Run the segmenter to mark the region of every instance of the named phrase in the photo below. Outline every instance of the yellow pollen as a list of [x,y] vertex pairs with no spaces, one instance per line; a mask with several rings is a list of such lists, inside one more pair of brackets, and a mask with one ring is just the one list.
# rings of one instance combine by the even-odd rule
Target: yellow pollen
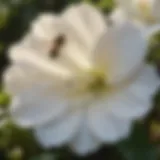
[[76,77],[75,77],[72,88],[71,86],[68,94],[67,92],[67,96],[68,95],[73,97],[82,95],[90,93],[93,94],[99,94],[108,92],[108,86],[106,82],[106,77],[105,72],[93,69],[90,70],[82,72],[84,73],[79,73],[76,79]]
[[150,7],[147,0],[140,0],[139,3],[139,7],[143,12],[148,14],[149,12],[150,14]]
[[87,86],[87,90],[91,92],[99,92],[105,90],[106,90],[107,86],[106,85],[105,76],[104,72],[103,72],[96,70],[92,70],[87,74],[90,74],[92,78],[92,80]]
[[154,17],[152,15],[151,11],[151,7],[148,1],[149,0],[139,0],[138,3],[138,8],[140,12],[142,17],[146,19],[149,23],[154,23],[155,21]]

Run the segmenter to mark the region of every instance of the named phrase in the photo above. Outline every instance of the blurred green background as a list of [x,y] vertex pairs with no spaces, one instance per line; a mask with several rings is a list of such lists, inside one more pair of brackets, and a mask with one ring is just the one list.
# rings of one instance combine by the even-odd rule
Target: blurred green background
[[[101,148],[98,152],[92,155],[85,157],[79,157],[70,152],[67,147],[55,149],[45,150],[39,146],[34,139],[32,135],[32,131],[27,131],[17,127],[10,120],[8,114],[8,106],[10,98],[5,92],[3,88],[3,81],[2,83],[3,72],[10,63],[7,57],[7,51],[9,46],[21,38],[27,30],[30,24],[35,17],[41,12],[51,12],[55,13],[60,12],[68,5],[72,3],[76,3],[82,1],[90,3],[101,9],[107,15],[115,6],[112,0],[0,0],[0,67],[1,83],[0,102],[1,106],[0,111],[0,160],[59,160],[82,160],[80,159],[89,160],[156,160],[160,159],[160,94],[158,93],[154,96],[153,105],[154,107],[152,113],[144,120],[139,121],[135,122],[135,126],[132,134],[128,139],[121,142],[115,145],[111,146],[105,146]],[[160,34],[158,34],[151,39],[149,51],[147,57],[148,62],[153,64],[157,70],[157,74],[160,73]]]

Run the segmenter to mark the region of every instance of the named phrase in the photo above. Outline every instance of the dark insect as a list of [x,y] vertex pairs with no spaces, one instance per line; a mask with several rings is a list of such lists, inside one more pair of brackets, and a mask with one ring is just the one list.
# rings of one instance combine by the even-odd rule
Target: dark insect
[[53,45],[50,51],[50,57],[53,58],[57,58],[59,56],[61,47],[64,45],[65,41],[65,36],[64,35],[60,35],[54,40]]

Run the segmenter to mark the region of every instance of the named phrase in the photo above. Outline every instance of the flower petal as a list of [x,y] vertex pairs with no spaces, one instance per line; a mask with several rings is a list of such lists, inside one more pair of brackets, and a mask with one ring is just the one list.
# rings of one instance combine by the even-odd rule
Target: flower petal
[[[69,25],[66,21],[62,20],[60,17],[56,17],[54,21],[54,17],[50,17],[50,18],[46,17],[46,21],[44,15],[42,15],[34,22],[30,32],[23,41],[20,45],[24,47],[29,51],[27,52],[32,52],[28,49],[31,49],[41,57],[44,59],[48,59],[52,60],[52,64],[55,66],[57,64],[72,71],[76,71],[77,73],[77,70],[82,69],[83,65],[88,65],[87,56],[87,51],[84,44],[83,45],[84,39],[84,37],[79,37],[77,32],[75,32],[74,27]],[[59,36],[63,37],[64,41],[64,43],[58,47],[57,48],[57,44],[56,40]],[[42,37],[40,33],[39,28],[44,32]],[[48,30],[54,30],[50,33],[45,33],[49,31],[45,31]],[[43,23],[47,23],[45,25],[45,27]],[[49,28],[50,26],[50,29],[46,29],[47,27]],[[55,54],[58,55],[54,57]],[[49,37],[48,39],[45,37]],[[54,23],[52,22],[55,21]]]
[[116,116],[121,118],[134,119],[139,118],[143,118],[150,110],[152,106],[152,98],[157,89],[160,85],[160,82],[158,76],[155,71],[153,67],[149,66],[146,66],[146,68],[144,68],[137,79],[131,85],[126,88],[125,88],[120,92],[115,95],[108,100],[108,105],[110,105],[111,112]]
[[59,97],[53,93],[50,93],[48,88],[49,86],[41,84],[27,89],[20,94],[14,97],[13,96],[13,101],[10,109],[11,115],[14,121],[18,124],[24,127],[28,127],[38,125],[42,125],[42,124],[61,116],[65,113],[68,108],[68,103],[66,100]]
[[138,20],[141,24],[146,25],[144,26],[151,25],[157,23],[160,19],[159,8],[160,4],[159,0],[129,0],[131,1],[125,0],[116,0],[118,7],[122,8],[126,13],[127,16],[133,20]]
[[81,127],[80,127],[78,132],[69,144],[70,144],[71,149],[77,153],[77,154],[82,155],[86,155],[91,153],[95,151],[99,148],[101,144],[100,142],[96,137],[92,135],[92,133],[88,127],[87,124],[86,116],[84,119],[83,117],[83,123],[82,121]]
[[138,25],[141,27],[142,31],[142,32],[146,38],[147,39],[153,38],[151,37],[153,36],[160,31],[160,24],[152,25],[147,27],[141,24],[142,25]]
[[60,33],[57,31],[60,31],[61,25],[63,23],[60,18],[60,17],[53,14],[40,14],[33,22],[31,28],[31,33],[37,38],[45,40],[53,40],[53,38],[57,36]]
[[115,9],[109,16],[110,17],[108,17],[112,24],[112,28],[114,25],[119,25],[120,24],[124,22],[122,21],[125,21],[128,17],[128,16],[122,8],[119,7]]
[[141,30],[135,25],[129,21],[123,21],[123,23],[120,23],[122,24],[108,29],[106,33],[99,42],[97,46],[93,55],[92,54],[93,61],[97,67],[98,67],[106,71],[107,78],[109,83],[115,83],[119,82],[131,74],[131,75],[139,68],[143,61],[145,56],[147,47],[147,43],[141,32]]
[[130,11],[132,7],[133,1],[136,1],[134,0],[129,1],[127,0],[116,0],[114,1],[118,4],[117,5],[121,7],[125,10],[125,9],[129,11]]
[[[31,62],[26,58],[22,56],[23,57],[17,57],[17,61],[15,65],[12,65],[4,74],[4,78],[3,76],[5,89],[11,94],[14,95],[20,94],[20,92],[22,92],[26,89],[31,88],[40,84],[47,84],[51,86],[51,88],[58,88],[58,86],[63,86],[65,85],[65,81],[66,79],[64,75],[62,76],[58,67],[56,72],[56,65],[55,68],[55,73],[53,69],[52,71],[52,66],[45,66],[44,62],[40,63],[38,62],[36,65],[36,61],[34,64],[34,59],[31,60]],[[44,69],[43,67],[44,65]]]
[[158,23],[160,20],[160,1],[159,0],[155,0],[151,2],[153,3],[152,6],[152,10],[153,14],[157,20]]
[[131,128],[131,121],[127,120],[124,120],[117,118],[109,113],[106,109],[108,106],[107,107],[107,102],[105,99],[104,101],[100,101],[96,104],[95,102],[94,104],[89,112],[89,124],[90,128],[97,137],[102,141],[108,143],[114,143],[128,136],[130,132]]
[[80,123],[82,119],[82,112],[79,110],[76,111],[78,112],[72,112],[63,117],[63,118],[56,121],[51,121],[48,123],[40,127],[36,128],[35,133],[36,138],[37,138],[41,145],[47,148],[50,147],[59,146],[69,142],[74,136],[78,130]]
[[13,62],[23,66],[26,65],[30,67],[36,68],[38,70],[42,72],[42,71],[48,74],[49,72],[49,76],[51,73],[53,76],[63,74],[69,74],[71,73],[67,68],[62,65],[60,65],[56,63],[47,57],[43,57],[38,54],[38,51],[35,50],[30,47],[24,47],[24,46],[20,44],[15,44],[17,45],[13,45],[9,50],[9,57]]
[[66,9],[66,10],[63,14],[64,20],[65,20],[72,26],[73,26],[76,32],[80,34],[78,35],[84,39],[84,44],[87,44],[87,46],[92,47],[96,44],[95,43],[102,33],[105,31],[106,27],[105,21],[103,16],[102,15],[98,10],[87,4],[83,4],[83,3],[79,5],[74,5]]
[[[68,8],[62,15],[42,14],[35,20],[34,20],[29,32],[26,36],[21,42],[14,46],[9,50],[10,54],[10,58],[15,61],[25,61],[29,59],[33,60],[34,62],[44,64],[53,70],[56,68],[61,68],[63,71],[68,69],[69,71],[73,72],[81,70],[90,67],[90,64],[88,58],[89,53],[92,51],[94,46],[98,39],[104,31],[106,27],[105,22],[102,17],[102,16],[97,10],[93,8],[89,5],[83,4]],[[64,37],[64,44],[60,45],[60,47],[57,47],[56,39],[60,36]],[[77,21],[76,25],[71,21],[72,17]],[[56,58],[50,55],[57,54]],[[92,17],[95,17],[94,21]],[[51,65],[54,66],[52,69]]]
[[[9,68],[5,73],[3,78],[4,80],[4,84],[5,88],[10,94],[14,95],[18,94],[29,87],[34,86],[39,82],[39,78],[43,75],[41,72],[39,72],[34,68],[30,66],[26,67],[25,63],[24,65],[14,65]],[[29,77],[31,78],[28,78]]]

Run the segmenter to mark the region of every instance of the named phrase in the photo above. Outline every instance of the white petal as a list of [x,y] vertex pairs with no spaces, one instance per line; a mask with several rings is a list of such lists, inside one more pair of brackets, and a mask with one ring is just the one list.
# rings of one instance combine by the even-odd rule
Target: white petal
[[78,154],[82,156],[82,155],[86,155],[91,153],[95,151],[99,148],[101,144],[99,140],[94,136],[93,135],[89,128],[88,129],[87,122],[86,118],[87,117],[83,118],[83,121],[80,128],[79,129],[78,133],[75,136],[70,143],[70,146],[74,152],[75,151]]
[[122,22],[126,20],[127,17],[128,19],[128,16],[124,10],[121,8],[119,7],[113,10],[113,11],[109,16],[109,20],[111,21],[112,25],[113,28],[113,25],[118,25],[122,23],[124,23]]
[[152,25],[147,27],[143,25],[140,25],[141,29],[142,27],[142,32],[146,38],[147,39],[153,38],[151,37],[153,36],[160,31],[160,24],[155,24],[157,25]]
[[121,118],[134,119],[139,118],[143,118],[150,110],[152,106],[152,98],[156,91],[160,85],[160,82],[158,76],[155,72],[154,68],[150,66],[146,66],[146,68],[144,68],[137,79],[131,85],[126,88],[125,88],[114,96],[109,99],[108,102],[110,106],[111,112],[116,116]]
[[[84,41],[78,38],[72,28],[67,23],[63,21],[58,17],[57,16],[55,20],[53,15],[53,17],[49,17],[46,15],[42,15],[37,19],[35,21],[31,29],[21,42],[17,44],[12,46],[9,51],[11,59],[17,62],[18,61],[29,61],[31,64],[31,60],[34,61],[34,64],[41,63],[45,64],[47,66],[51,65],[48,67],[53,69],[51,70],[60,69],[65,70],[76,71],[77,73],[77,69],[81,68],[80,66],[84,65],[88,65],[88,61],[86,59],[87,52],[85,47],[80,43]],[[57,45],[55,40],[56,40],[59,35],[63,35],[65,40],[63,45],[59,48],[59,51],[57,51],[58,56],[56,58],[52,58],[50,55],[53,48]],[[43,34],[39,33],[40,28],[42,30]],[[47,32],[51,32],[52,33],[47,33]]]
[[106,100],[104,101],[100,101],[96,104],[95,102],[91,109],[89,113],[89,122],[90,128],[96,136],[104,142],[109,143],[114,143],[121,140],[122,138],[126,138],[129,134],[131,129],[131,122],[132,121],[119,119],[112,115],[106,110],[108,106],[107,107],[107,102]]
[[99,38],[100,35],[105,32],[106,28],[107,27],[105,23],[104,18],[101,13],[100,10],[97,9],[88,4],[82,4],[81,6],[80,4],[79,11],[83,20],[85,24],[88,29],[88,30],[95,39]]
[[115,0],[115,1],[118,5],[122,7],[127,8],[131,5],[131,1],[132,1],[134,0],[127,1],[129,0]]
[[158,23],[160,20],[160,1],[159,0],[155,0],[151,2],[153,3],[152,7],[153,5],[152,10],[153,14],[157,20]]
[[[11,66],[4,74],[3,78],[6,91],[10,93],[12,95],[16,95],[22,92],[26,89],[31,88],[40,84],[42,84],[43,86],[44,83],[50,85],[51,88],[58,88],[58,86],[62,87],[63,85],[64,87],[66,78],[63,76],[58,73],[59,72],[57,69],[57,74],[53,74],[55,73],[54,70],[47,68],[42,62],[42,65],[38,64],[38,66],[35,64],[26,60],[28,59],[24,57],[24,58],[19,60],[16,64]],[[43,67],[44,65],[44,69]],[[59,76],[57,75],[59,74]]]
[[[76,71],[77,73],[77,70],[82,69],[81,67],[88,65],[88,61],[86,59],[88,54],[86,48],[84,44],[84,37],[79,37],[77,31],[76,33],[74,27],[69,25],[68,22],[67,22],[63,20],[63,22],[58,16],[54,23],[52,21],[54,21],[52,19],[48,19],[52,22],[49,23],[49,25],[46,21],[45,27],[43,27],[43,16],[41,17],[35,21],[33,26],[31,29],[30,34],[24,41],[26,48],[26,43],[25,41],[29,41],[31,42],[27,43],[27,48],[29,48],[33,50],[40,56],[47,57],[53,61],[55,67],[55,63],[68,69],[72,71]],[[55,40],[56,40],[58,36],[63,35],[64,39],[64,43],[59,49],[59,51],[57,51],[58,56],[55,58],[51,58],[50,53],[51,55],[51,50],[57,45]],[[43,36],[38,38],[39,34],[37,33],[33,33],[38,30],[37,27],[43,29],[44,31],[44,35],[47,37],[51,36],[48,39]],[[44,29],[48,26],[53,28],[49,29],[54,33],[46,33],[48,29]],[[52,25],[50,23],[52,23],[53,23]]]
[[78,36],[78,32],[75,31],[75,28],[67,24],[67,21],[66,24],[63,29],[62,34],[64,34],[65,38],[65,42],[63,46],[61,48],[59,53],[59,57],[58,57],[54,60],[59,63],[69,67],[69,69],[76,72],[83,69],[87,67],[90,67],[90,64],[88,58],[89,51],[87,49],[84,43],[85,40],[84,37],[80,37]]
[[60,17],[57,16],[53,14],[40,14],[42,15],[38,15],[40,16],[34,20],[31,27],[31,33],[36,37],[42,40],[42,39],[45,40],[53,40],[55,36],[56,37],[60,30],[62,22],[60,18]]
[[42,71],[54,75],[52,76],[59,75],[63,75],[70,74],[70,72],[67,68],[57,64],[52,61],[52,59],[49,59],[46,57],[39,56],[38,51],[34,50],[31,48],[27,47],[27,48],[20,44],[15,44],[17,45],[13,45],[9,50],[9,55],[11,60],[15,63],[19,63],[19,64],[31,66],[38,69],[40,71]]
[[33,22],[29,32],[22,40],[19,45],[24,46],[22,47],[28,48],[34,50],[38,53],[39,56],[48,57],[49,57],[50,52],[53,47],[55,42],[54,41],[57,37],[58,36],[63,33],[62,31],[65,27],[65,23],[62,21],[60,17],[53,14],[40,14]]
[[[136,19],[141,23],[146,26],[149,25],[156,23],[160,20],[160,16],[159,12],[160,4],[159,0],[129,0],[131,1],[125,0],[116,0],[118,5],[118,7],[120,7],[125,11],[127,16],[129,16],[132,20],[135,19]],[[143,9],[144,8],[139,5],[143,3],[142,2],[147,4],[147,8],[143,10]]]
[[[26,66],[25,64],[20,64],[22,65],[14,65],[9,68],[5,73],[3,78],[4,80],[4,84],[5,88],[9,93],[14,95],[18,94],[29,87],[34,86],[38,83],[39,83],[40,78],[43,79],[42,77],[45,77],[47,80],[46,76],[41,76],[46,74],[44,74],[44,73],[37,70],[37,69],[30,66]],[[31,78],[28,78],[29,77]]]
[[130,16],[130,18],[133,18],[133,14],[135,14],[135,10],[134,5],[135,0],[129,0],[131,1],[125,0],[115,0],[117,4],[117,6],[126,12],[126,16]]
[[[29,32],[23,40],[18,44],[14,46],[9,50],[10,54],[10,58],[15,61],[29,60],[29,61],[33,60],[35,64],[45,64],[50,71],[49,63],[50,64],[52,59],[52,65],[54,66],[52,70],[56,70],[57,69],[65,72],[67,69],[71,71],[76,71],[86,68],[90,67],[90,64],[87,58],[90,53],[93,49],[93,47],[101,35],[104,31],[106,27],[105,22],[101,14],[95,9],[88,5],[83,4],[68,8],[61,16],[59,16],[48,14],[44,14],[40,15],[37,19],[33,21],[33,23]],[[49,57],[51,49],[57,44],[54,40],[60,35],[64,35],[65,41],[63,45],[59,49],[58,54],[58,58],[53,58],[53,59]],[[70,21],[72,17],[77,20],[77,23]],[[45,63],[46,58],[51,59],[50,62],[47,60],[48,64]],[[92,17],[95,17],[94,21]]]
[[[152,38],[150,37],[159,32],[160,30],[160,25],[158,24],[150,25],[146,25],[141,21],[136,20],[134,21],[135,25],[137,25],[141,30],[142,34],[144,34],[144,37],[147,39]],[[111,20],[111,23],[114,25],[119,25],[123,23],[128,17],[126,16],[128,16],[127,13],[121,8],[119,7],[115,9],[109,17],[109,20]],[[129,19],[132,20],[132,18]]]
[[13,96],[13,101],[10,107],[12,107],[10,109],[11,115],[14,121],[18,124],[24,127],[32,126],[37,125],[35,126],[40,125],[61,116],[65,113],[68,108],[68,102],[64,99],[61,98],[57,96],[55,96],[55,93],[49,91],[48,85],[48,87],[42,84],[41,85],[33,86],[32,87],[25,90],[25,91],[18,95],[14,97]]
[[82,119],[82,112],[80,111],[76,111],[68,114],[61,119],[57,119],[57,121],[51,121],[48,123],[42,126],[37,128],[35,131],[36,138],[37,138],[41,145],[47,148],[50,147],[54,147],[62,145],[69,142],[73,137],[78,130],[80,123]]
[[104,69],[106,72],[108,82],[111,83],[119,82],[134,72],[139,68],[143,61],[145,56],[147,47],[147,43],[141,32],[141,31],[137,26],[132,23],[128,21],[123,21],[123,23],[120,23],[122,24],[108,29],[107,32],[102,38],[99,42],[92,57],[95,64],[96,65],[102,69]]
[[66,10],[63,14],[64,20],[65,20],[72,26],[73,26],[76,32],[79,33],[79,36],[84,39],[84,43],[88,45],[86,46],[93,47],[94,44],[95,46],[95,43],[99,37],[104,31],[106,27],[104,19],[101,13],[97,10],[91,6],[87,4],[82,4],[78,5],[74,5],[66,9]]

